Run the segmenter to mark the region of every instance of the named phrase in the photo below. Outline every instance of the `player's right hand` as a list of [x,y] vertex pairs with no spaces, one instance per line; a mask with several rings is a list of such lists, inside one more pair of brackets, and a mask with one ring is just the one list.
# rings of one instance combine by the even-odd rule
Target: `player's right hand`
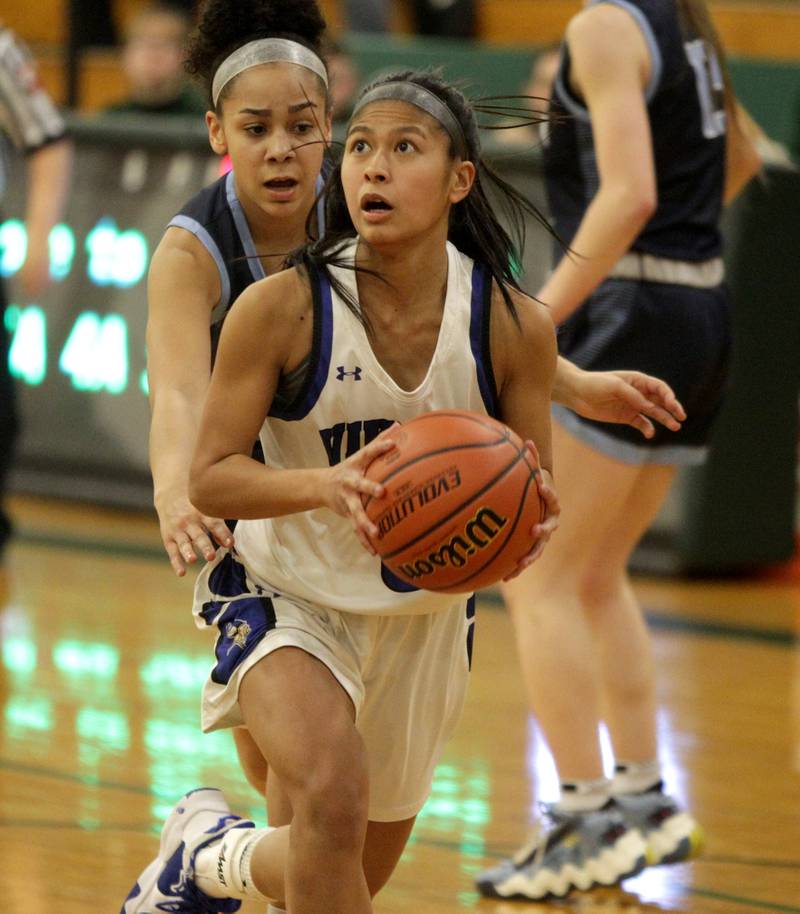
[[[536,477],[537,488],[540,500],[543,507],[543,519],[531,529],[534,544],[530,552],[520,560],[514,570],[502,579],[505,583],[517,577],[539,558],[547,543],[559,524],[561,509],[560,503],[549,471],[541,467]],[[524,443],[534,458],[535,465],[540,466],[538,451],[533,441],[528,440]]]
[[369,519],[364,509],[362,496],[381,498],[386,493],[383,486],[368,479],[365,475],[366,469],[373,460],[396,446],[395,441],[384,432],[369,444],[347,459],[329,470],[323,498],[325,506],[341,516],[350,518],[359,541],[372,556],[377,554],[370,541],[370,537],[377,536],[378,529]]
[[678,431],[686,417],[685,411],[669,385],[660,379],[633,370],[616,370],[612,371],[583,371],[579,376],[581,397],[573,408],[579,415],[597,421],[631,425],[647,439],[655,436],[654,421],[673,431]]
[[172,567],[178,577],[186,575],[187,566],[195,563],[200,556],[210,562],[216,555],[216,546],[212,540],[212,536],[218,545],[230,547],[234,544],[233,535],[224,520],[202,514],[195,509],[186,496],[172,497],[157,508],[162,539]]

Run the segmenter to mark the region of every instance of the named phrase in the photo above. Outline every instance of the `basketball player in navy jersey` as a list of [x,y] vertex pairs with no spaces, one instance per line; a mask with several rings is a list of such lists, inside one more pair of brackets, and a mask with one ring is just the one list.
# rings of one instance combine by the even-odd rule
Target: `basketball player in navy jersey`
[[[210,109],[206,116],[212,148],[220,155],[229,155],[234,169],[194,197],[171,222],[154,255],[149,273],[148,366],[152,414],[150,447],[155,497],[165,547],[178,576],[200,555],[210,560],[215,554],[212,536],[220,543],[230,543],[230,532],[222,520],[200,515],[188,501],[188,469],[213,356],[224,317],[235,299],[253,282],[284,267],[285,255],[307,241],[306,227],[314,204],[330,125],[326,72],[319,43],[326,27],[315,0],[284,2],[249,0],[235,4],[214,0],[207,4],[189,47],[188,66],[205,84]],[[253,41],[274,36],[291,36],[276,42],[272,54],[244,68],[215,93],[214,78],[229,54]]]
[[[626,572],[629,556],[664,501],[676,467],[702,462],[725,386],[730,342],[729,303],[723,280],[719,220],[723,202],[731,199],[758,169],[758,157],[742,126],[725,74],[723,52],[702,0],[604,0],[589,3],[569,24],[553,92],[551,129],[545,159],[547,188],[557,230],[578,256],[563,256],[539,293],[559,326],[560,352],[587,370],[630,365],[668,380],[689,414],[680,432],[642,439],[624,429],[554,408],[554,446],[563,501],[562,530],[537,565],[503,589],[515,626],[528,697],[553,754],[561,782],[561,798],[551,807],[537,838],[514,858],[478,877],[480,891],[494,897],[537,899],[619,880],[638,871],[644,864],[685,860],[698,848],[698,824],[664,792],[658,758],[654,672],[647,629]],[[606,779],[598,741],[602,707],[617,760],[613,780]]]
[[[152,259],[148,287],[148,372],[151,406],[150,456],[157,510],[164,544],[175,572],[181,577],[198,556],[211,560],[218,544],[231,545],[233,536],[224,520],[199,513],[188,499],[189,464],[220,330],[231,304],[252,283],[283,268],[286,255],[321,229],[322,207],[314,208],[331,120],[326,68],[320,53],[325,24],[315,0],[245,0],[235,4],[214,0],[207,4],[189,45],[188,67],[205,85],[210,108],[206,116],[212,148],[220,155],[229,155],[234,169],[195,196],[170,223]],[[246,778],[261,793],[265,791],[266,766],[244,729],[233,731]],[[240,72],[223,74],[224,85],[214,84],[221,69],[237,50]],[[245,55],[248,44],[277,37],[257,59]],[[276,794],[269,809],[274,820],[286,814]],[[290,377],[279,395],[292,390]]]

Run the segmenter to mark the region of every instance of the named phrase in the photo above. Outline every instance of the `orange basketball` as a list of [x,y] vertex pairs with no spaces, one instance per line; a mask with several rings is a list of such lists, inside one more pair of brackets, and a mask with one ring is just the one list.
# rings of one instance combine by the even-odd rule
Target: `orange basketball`
[[512,430],[488,416],[457,409],[426,413],[389,431],[397,446],[374,460],[366,471],[367,477],[386,486],[385,497],[365,500],[365,511],[379,532],[371,542],[387,567],[405,583],[429,590],[448,593],[467,593],[489,585],[508,575],[535,544],[530,531],[543,517],[536,481],[539,470],[530,451]]

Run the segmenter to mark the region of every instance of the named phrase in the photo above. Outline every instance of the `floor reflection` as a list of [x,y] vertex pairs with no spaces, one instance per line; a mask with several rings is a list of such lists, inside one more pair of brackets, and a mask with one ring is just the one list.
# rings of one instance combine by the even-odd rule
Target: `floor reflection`
[[545,902],[500,902],[484,901],[475,909],[483,914],[662,914],[670,908],[643,902],[638,895],[618,889],[597,889],[585,894],[574,894],[564,899],[552,899]]
[[[603,889],[546,902],[482,900],[473,886],[476,874],[519,847],[536,815],[532,801],[553,799],[558,787],[551,757],[527,710],[516,664],[509,661],[513,636],[507,614],[488,608],[480,615],[473,679],[465,716],[436,772],[432,792],[396,874],[377,902],[375,914],[453,914],[456,910],[492,914],[764,914],[767,910],[800,914],[799,790],[796,773],[800,773],[800,646],[792,641],[791,630],[800,630],[800,586],[726,589],[687,585],[676,597],[675,626],[659,629],[654,640],[661,679],[659,726],[664,766],[671,789],[696,809],[709,837],[707,853],[693,864],[651,869],[625,882],[625,890]],[[181,793],[202,783],[222,787],[235,809],[263,824],[263,803],[241,776],[230,734],[199,732],[199,693],[210,664],[207,646],[187,618],[190,590],[159,565],[135,557],[125,561],[90,552],[32,547],[15,551],[10,599],[2,599],[6,581],[0,573],[0,809],[5,875],[0,913],[44,914],[118,910],[133,870],[152,856],[160,823]],[[263,906],[244,905],[241,914],[263,914]],[[691,628],[678,611],[696,614]]]

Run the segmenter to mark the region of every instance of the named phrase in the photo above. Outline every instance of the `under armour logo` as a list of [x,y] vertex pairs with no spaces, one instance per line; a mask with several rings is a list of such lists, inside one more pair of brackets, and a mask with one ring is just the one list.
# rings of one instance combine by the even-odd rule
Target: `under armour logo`
[[337,375],[336,379],[340,381],[344,381],[345,377],[353,377],[355,381],[361,381],[362,368],[358,367],[351,371],[346,371],[344,366],[337,366]]

